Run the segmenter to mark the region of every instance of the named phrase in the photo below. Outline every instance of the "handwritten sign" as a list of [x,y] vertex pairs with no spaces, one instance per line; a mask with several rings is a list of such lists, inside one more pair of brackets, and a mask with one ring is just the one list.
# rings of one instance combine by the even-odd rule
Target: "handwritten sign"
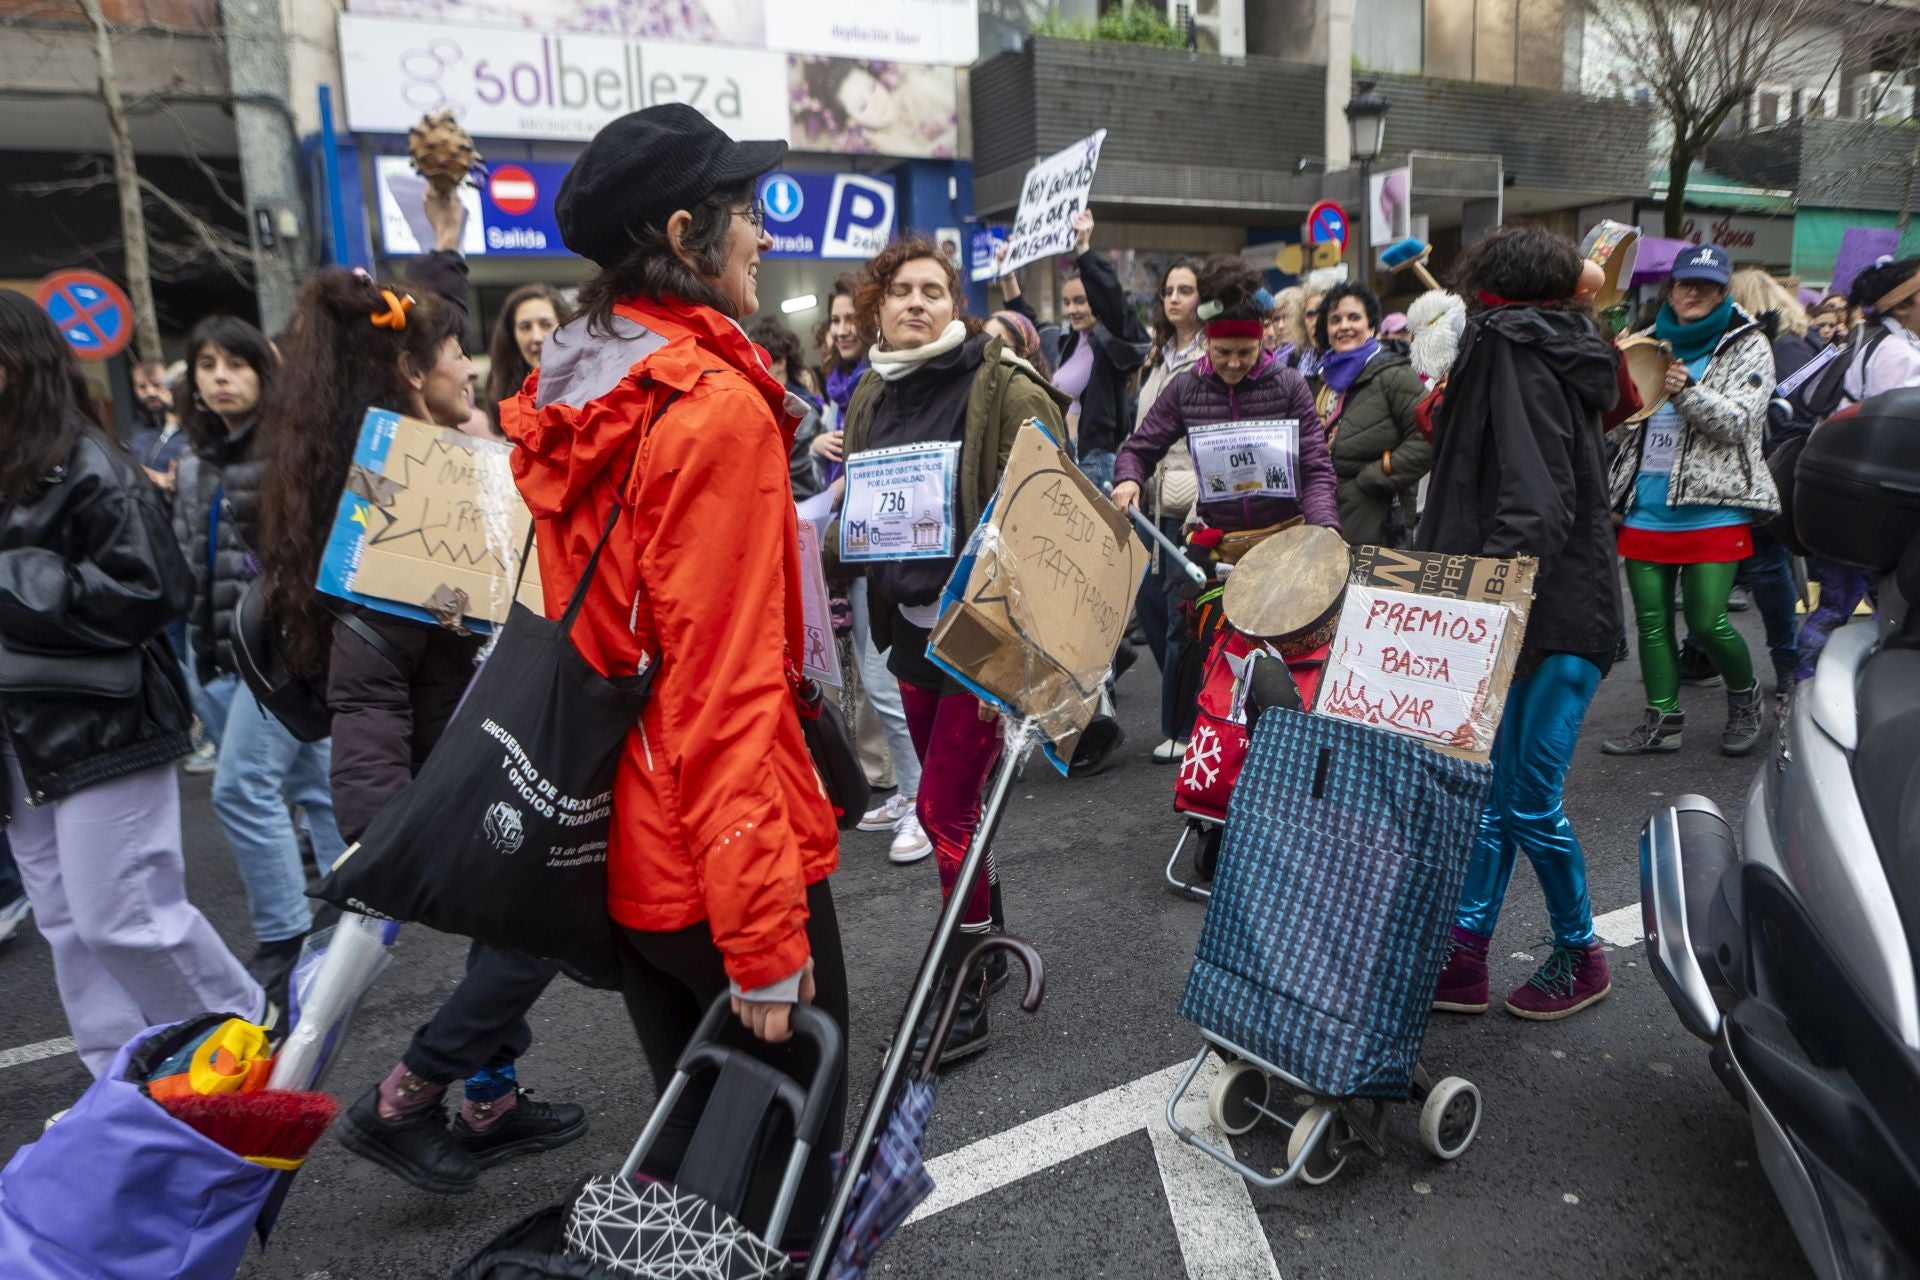
[[804,638],[803,670],[807,675],[836,688],[842,687],[842,674],[832,626],[830,606],[822,566],[819,529],[813,521],[802,518],[797,525],[801,578],[800,582]]
[[[367,412],[315,585],[320,591],[388,613],[483,632],[505,621],[531,517],[513,481],[508,443],[472,437],[383,410]],[[544,608],[536,559],[528,565],[517,599],[538,613]]]
[[1487,709],[1512,613],[1507,607],[1491,602],[1442,598],[1373,587],[1351,586],[1322,681],[1317,712],[1374,726],[1443,746],[1478,752],[1491,750],[1493,731],[1487,724]]
[[977,690],[1019,714],[1033,716],[1061,756],[1092,717],[1115,652],[1126,628],[1149,555],[1126,521],[1037,424],[1029,422],[1017,436],[991,510],[971,540],[948,594],[953,599],[930,638],[933,659]]
[[1016,219],[1008,235],[1008,246],[1001,272],[1009,272],[1025,264],[1069,251],[1074,243],[1072,224],[1076,216],[1087,207],[1106,130],[1101,130],[1032,166],[1024,178]]

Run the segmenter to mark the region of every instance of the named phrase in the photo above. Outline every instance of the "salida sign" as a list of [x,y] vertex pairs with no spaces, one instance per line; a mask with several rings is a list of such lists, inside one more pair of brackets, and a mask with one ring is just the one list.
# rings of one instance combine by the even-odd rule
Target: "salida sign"
[[478,136],[508,138],[589,138],[609,121],[631,111],[668,102],[687,102],[737,138],[784,138],[789,134],[786,57],[764,51],[593,36],[558,36],[379,19],[343,14],[338,23],[349,127],[362,132],[404,132],[425,112],[452,105],[469,131]]

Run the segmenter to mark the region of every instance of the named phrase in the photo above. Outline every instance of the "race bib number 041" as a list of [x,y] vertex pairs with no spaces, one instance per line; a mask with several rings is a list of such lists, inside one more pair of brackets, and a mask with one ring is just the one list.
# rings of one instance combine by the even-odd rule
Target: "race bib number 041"
[[1297,475],[1300,423],[1295,419],[1219,423],[1189,429],[1188,441],[1200,478],[1202,502],[1254,497],[1295,498],[1298,491]]
[[866,451],[847,457],[845,498],[842,512],[840,559],[847,563],[898,560],[948,558],[955,554],[954,501],[960,442],[947,442]]

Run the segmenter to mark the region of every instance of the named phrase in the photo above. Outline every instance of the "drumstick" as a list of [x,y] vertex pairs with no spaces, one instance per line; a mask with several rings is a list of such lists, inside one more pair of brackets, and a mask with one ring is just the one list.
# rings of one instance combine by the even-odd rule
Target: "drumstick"
[[1208,583],[1207,573],[1185,556],[1181,548],[1170,539],[1136,507],[1128,508],[1128,514],[1138,528],[1175,560],[1180,569],[1197,585],[1204,586]]

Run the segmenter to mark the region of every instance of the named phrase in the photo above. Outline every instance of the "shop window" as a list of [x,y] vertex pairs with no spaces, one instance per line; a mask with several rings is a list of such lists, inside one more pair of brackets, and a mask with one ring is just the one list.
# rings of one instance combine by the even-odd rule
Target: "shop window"
[[1423,70],[1423,43],[1427,0],[1356,0],[1353,29],[1353,53],[1358,65],[1368,70],[1419,75]]

